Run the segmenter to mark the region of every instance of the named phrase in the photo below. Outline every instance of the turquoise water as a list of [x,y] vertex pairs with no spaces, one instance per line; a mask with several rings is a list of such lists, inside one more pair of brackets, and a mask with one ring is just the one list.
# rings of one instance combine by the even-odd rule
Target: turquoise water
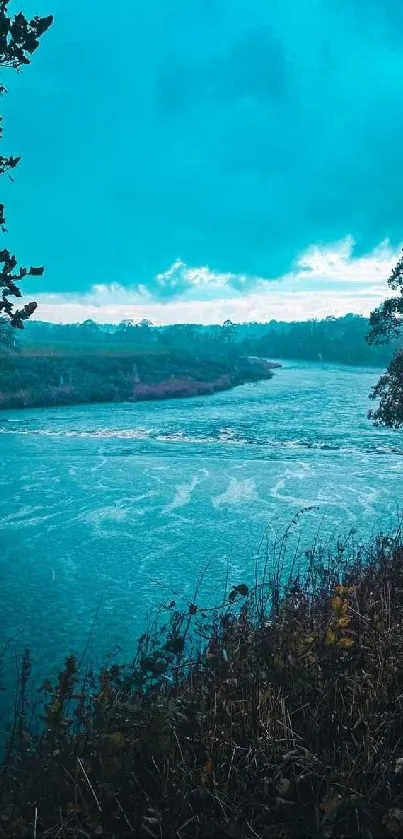
[[[122,658],[130,655],[150,609],[157,603],[171,600],[171,593],[159,584],[191,597],[199,569],[209,561],[199,601],[219,600],[228,563],[231,582],[238,583],[253,577],[256,552],[265,528],[270,538],[282,531],[297,511],[310,505],[318,508],[302,516],[299,533],[307,544],[319,527],[325,541],[333,532],[345,533],[353,526],[361,537],[396,520],[399,499],[403,497],[403,433],[374,429],[366,418],[369,390],[379,376],[380,370],[286,361],[271,380],[207,397],[140,404],[109,404],[4,412],[0,416],[0,576],[2,595],[1,643],[14,634],[19,649],[28,644],[41,674],[57,671],[64,656],[71,651],[82,652],[98,605],[99,611],[91,651],[100,655],[120,643]],[[9,675],[14,677],[13,658],[10,651]]]

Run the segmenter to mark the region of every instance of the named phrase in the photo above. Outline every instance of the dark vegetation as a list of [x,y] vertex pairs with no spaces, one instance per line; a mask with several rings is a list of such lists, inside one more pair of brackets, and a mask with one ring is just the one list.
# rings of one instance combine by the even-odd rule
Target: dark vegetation
[[400,531],[393,538],[381,536],[368,548],[351,548],[348,541],[327,552],[317,546],[302,557],[296,555],[287,576],[285,572],[286,539],[273,551],[252,588],[240,583],[228,588],[220,607],[204,610],[198,588],[182,608],[174,601],[164,606],[139,642],[136,656],[128,665],[107,662],[99,673],[69,655],[56,683],[46,682],[34,694],[30,686],[31,658],[27,650],[21,663],[15,706],[10,720],[0,782],[0,836],[79,837],[83,836],[196,837],[397,837],[403,833],[403,672],[401,666],[403,614],[403,545]]
[[227,321],[222,325],[206,326],[191,324],[155,327],[146,319],[137,324],[129,320],[122,321],[118,326],[97,324],[89,319],[81,324],[54,324],[31,320],[17,338],[15,332],[4,327],[2,332],[3,352],[7,346],[16,348],[24,354],[41,352],[45,354],[66,353],[120,352],[124,351],[149,352],[161,349],[199,355],[204,353],[218,355],[231,351],[238,354],[253,354],[271,358],[293,359],[384,366],[390,362],[394,352],[403,345],[398,336],[390,345],[368,344],[366,339],[370,320],[361,316],[350,314],[343,317],[292,323],[272,321],[268,323],[245,323],[237,324]]
[[349,314],[339,318],[329,317],[322,320],[312,320],[287,324],[283,323],[270,323],[263,334],[253,344],[257,353],[275,358],[292,358],[315,361],[319,360],[332,363],[383,366],[389,363],[400,343],[396,341],[389,345],[368,345],[366,338],[369,324],[368,319],[358,315]]
[[233,326],[228,322],[204,335],[191,326],[173,327],[158,331],[146,320],[136,327],[126,321],[117,328],[102,328],[90,320],[80,325],[55,326],[33,322],[24,330],[22,342],[16,342],[15,331],[7,324],[3,324],[3,340],[0,355],[0,408],[29,407],[86,402],[119,401],[131,401],[192,396],[212,393],[245,383],[271,378],[274,365],[264,360],[247,358],[233,339]]
[[152,352],[144,353],[123,352],[70,354],[0,356],[0,408],[36,407],[69,404],[114,401],[138,401],[195,396],[228,389],[239,384],[270,378],[273,374],[270,363],[264,361],[220,355],[213,357],[202,355],[196,358],[189,354],[170,352],[156,349]]
[[[34,17],[29,22],[21,12],[12,17],[8,13],[9,0],[0,0],[0,68],[11,68],[18,71],[22,67],[30,64],[31,56],[39,46],[40,39],[53,23],[53,17]],[[20,309],[16,309],[14,304],[10,298],[18,298],[22,297],[19,282],[27,276],[41,276],[44,271],[43,267],[17,268],[17,258],[6,249],[0,249],[0,313],[6,322],[17,328],[22,329],[24,323],[33,313],[38,305],[34,302],[30,302]],[[0,155],[0,176],[8,173],[8,177],[12,180],[10,173],[18,164],[21,157],[7,156]],[[6,233],[6,224],[4,203],[0,203],[0,225],[2,232]],[[0,83],[0,96],[7,92],[4,84]],[[0,116],[0,140],[2,137],[2,120]]]
[[401,257],[388,280],[388,285],[396,294],[386,300],[375,310],[371,313],[368,340],[369,344],[379,346],[399,342],[399,350],[394,356],[386,372],[380,379],[371,394],[371,399],[379,399],[379,406],[374,410],[370,411],[369,416],[377,426],[384,426],[398,428],[403,427],[403,350],[401,346],[401,339],[403,332],[403,257]]
[[366,340],[369,320],[358,316],[348,315],[342,318],[296,323],[236,324],[227,321],[221,326],[181,325],[154,327],[147,319],[137,324],[127,320],[118,325],[100,325],[89,319],[82,324],[55,325],[31,320],[17,339],[11,325],[3,323],[0,333],[0,408],[28,407],[85,402],[178,397],[210,393],[246,382],[270,377],[270,371],[263,362],[246,360],[251,356],[346,363],[382,365],[392,361],[394,346],[369,345]]

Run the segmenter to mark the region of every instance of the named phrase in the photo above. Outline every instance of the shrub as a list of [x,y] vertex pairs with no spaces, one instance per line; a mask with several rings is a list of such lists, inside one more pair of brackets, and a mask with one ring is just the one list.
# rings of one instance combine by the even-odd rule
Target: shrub
[[68,657],[56,683],[44,682],[34,701],[28,695],[30,658],[27,650],[21,664],[18,699],[7,737],[0,786],[1,831],[10,835],[59,837],[98,835],[160,837],[314,837],[399,836],[403,828],[402,743],[403,677],[401,654],[403,642],[403,548],[400,531],[393,537],[380,536],[370,547],[348,552],[345,544],[328,552],[317,546],[292,567],[285,582],[279,562],[271,569],[269,563],[252,589],[243,583],[233,586],[218,608],[202,608],[198,591],[182,611],[173,602],[162,607],[148,631],[140,638],[135,658],[128,664],[106,664],[99,673],[82,670],[75,656]]

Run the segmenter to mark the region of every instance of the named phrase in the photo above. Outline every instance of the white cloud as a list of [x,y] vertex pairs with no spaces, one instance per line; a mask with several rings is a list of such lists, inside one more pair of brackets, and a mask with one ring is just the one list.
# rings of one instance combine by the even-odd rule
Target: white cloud
[[379,281],[382,285],[389,275],[398,257],[398,252],[391,248],[388,241],[384,240],[370,253],[358,258],[354,258],[354,239],[349,236],[340,242],[330,246],[313,246],[306,251],[298,258],[296,266],[298,270],[292,276],[296,279],[301,279],[308,276],[312,279],[325,279],[329,281],[335,280],[348,283],[365,283],[369,285]]
[[246,278],[229,272],[225,273],[213,272],[207,266],[195,267],[188,266],[180,260],[176,260],[173,264],[167,271],[156,275],[156,281],[159,286],[174,288],[183,285],[194,287],[200,287],[213,285],[217,287],[225,287],[235,280],[240,281],[248,279]]
[[[253,320],[264,321],[272,319],[290,321],[330,315],[340,316],[349,312],[367,315],[388,295],[387,279],[399,256],[400,249],[392,250],[388,242],[384,241],[370,253],[357,258],[353,254],[354,244],[351,236],[340,242],[329,246],[313,245],[296,259],[295,268],[283,277],[272,279],[238,277],[232,274],[212,272],[206,267],[189,267],[178,261],[156,278],[159,283],[174,287],[177,282],[184,290],[181,298],[164,302],[155,302],[145,287],[135,289],[115,283],[94,285],[86,295],[43,294],[38,297],[37,319],[55,322],[78,322],[90,318],[100,322],[116,323],[125,318],[139,320],[146,316],[156,324],[195,322],[202,323],[218,323],[228,318],[236,322]],[[249,292],[234,290],[233,283],[240,289],[244,286],[254,289]]]

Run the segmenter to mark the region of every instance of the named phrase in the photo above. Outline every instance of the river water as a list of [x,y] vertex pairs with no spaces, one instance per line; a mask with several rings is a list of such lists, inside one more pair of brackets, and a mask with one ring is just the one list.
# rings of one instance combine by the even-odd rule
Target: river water
[[39,669],[55,672],[69,651],[81,652],[99,607],[93,646],[101,654],[120,643],[123,657],[130,656],[149,610],[158,602],[171,600],[171,590],[191,596],[199,570],[209,561],[199,599],[219,601],[227,567],[231,583],[245,582],[253,577],[256,554],[262,534],[280,532],[301,508],[315,507],[300,518],[300,532],[307,543],[319,529],[324,540],[355,528],[359,537],[396,522],[399,501],[403,496],[403,433],[374,429],[366,417],[370,389],[380,375],[380,370],[286,361],[271,380],[204,397],[137,404],[109,404],[1,412],[0,417],[0,522],[1,642],[14,635],[19,649],[28,644]]

